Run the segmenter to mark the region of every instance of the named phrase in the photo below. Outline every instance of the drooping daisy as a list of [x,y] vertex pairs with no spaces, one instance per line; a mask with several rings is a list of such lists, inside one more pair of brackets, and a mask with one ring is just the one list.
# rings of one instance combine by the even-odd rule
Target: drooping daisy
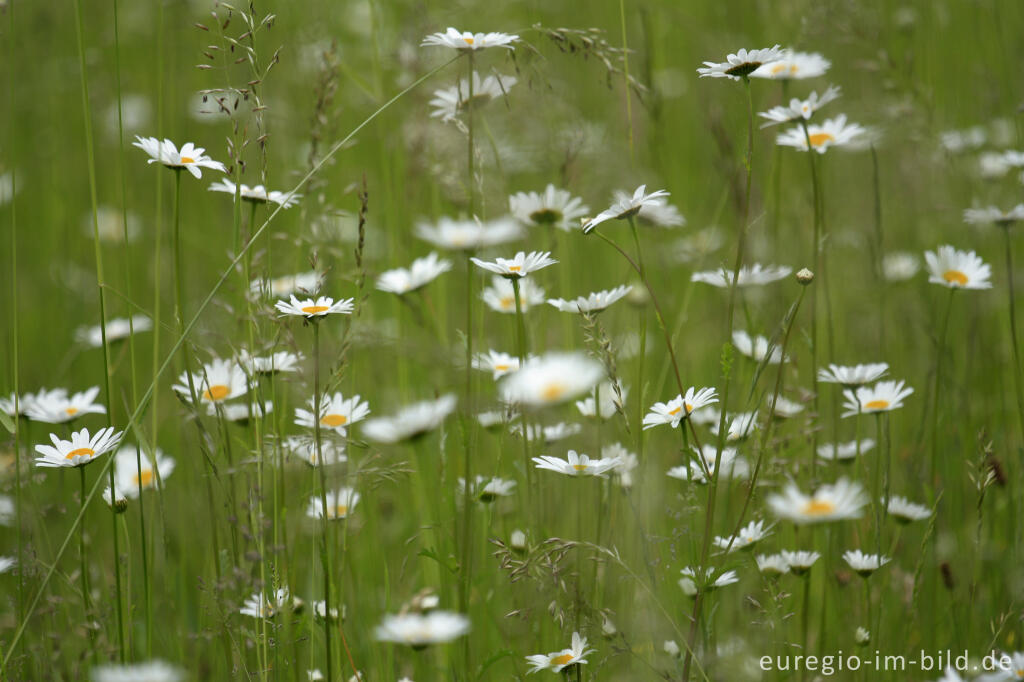
[[69,397],[66,389],[41,390],[25,405],[23,411],[33,421],[53,424],[70,422],[86,414],[106,414],[106,407],[94,402],[100,389],[95,386],[84,391],[73,394]]
[[88,428],[77,432],[73,432],[70,440],[63,440],[55,434],[49,435],[53,445],[36,445],[34,450],[42,456],[35,458],[36,466],[45,468],[74,467],[84,466],[92,462],[101,455],[114,449],[120,442],[124,432],[115,432],[113,427],[107,427],[90,436]]
[[841,478],[834,484],[821,485],[812,495],[803,494],[794,483],[789,483],[781,494],[772,494],[766,499],[767,504],[777,516],[799,524],[815,523],[859,518],[867,499],[861,484]]
[[789,572],[790,566],[782,553],[770,555],[757,555],[755,558],[759,571],[763,574],[770,575],[781,575]]
[[726,537],[716,536],[713,541],[716,547],[730,552],[742,550],[749,550],[757,543],[771,534],[771,526],[766,527],[763,521],[752,521],[741,529],[735,536]]
[[880,381],[872,387],[862,386],[855,391],[847,389],[843,391],[844,401],[844,407],[847,411],[843,413],[842,417],[846,417],[894,410],[902,407],[902,401],[914,392],[913,388],[905,386],[905,381]]
[[766,337],[759,335],[752,336],[743,330],[735,330],[732,337],[733,344],[740,353],[759,363],[766,361],[770,364],[779,364],[782,359],[782,353],[780,348]]
[[376,286],[379,290],[399,295],[403,295],[421,288],[445,272],[449,271],[453,265],[450,260],[440,258],[436,252],[432,252],[426,256],[415,260],[409,268],[399,268],[386,271],[378,276]]
[[544,456],[531,458],[538,469],[544,469],[571,476],[594,476],[603,478],[607,477],[607,473],[617,467],[621,460],[617,457],[606,459],[592,459],[584,454],[578,454],[573,450],[569,450],[565,460],[551,456]]
[[237,357],[237,362],[247,374],[271,374],[296,372],[300,369],[299,365],[304,359],[303,354],[286,351],[277,351],[265,356],[253,356],[248,351],[242,350]]
[[[370,412],[369,404],[361,399],[358,394],[346,399],[340,391],[333,394],[325,394],[320,400],[320,416],[319,420],[321,427],[329,429],[342,436],[346,435],[347,427],[364,419]],[[311,410],[295,408],[295,425],[312,429],[315,428],[314,416],[315,400],[311,397],[307,402]]]
[[553,184],[548,184],[543,193],[531,192],[520,192],[509,197],[509,212],[525,225],[542,227],[553,226],[564,231],[569,231],[578,227],[580,218],[589,213],[589,209],[580,198],[573,197],[568,191],[555,188]]
[[420,436],[436,428],[454,411],[457,401],[455,394],[447,394],[435,400],[418,402],[401,408],[394,416],[374,418],[366,421],[362,429],[363,434],[371,440],[383,443],[394,443]]
[[227,421],[244,425],[252,418],[258,418],[263,419],[273,411],[273,401],[265,401],[261,403],[257,402],[245,403],[212,403],[207,405],[207,412],[209,416],[222,418]]
[[808,121],[814,113],[840,96],[840,88],[831,85],[820,97],[814,90],[807,99],[803,100],[796,98],[791,99],[788,106],[777,106],[765,112],[759,112],[759,116],[768,120],[760,127],[765,128],[776,125],[796,121]]
[[115,663],[99,665],[91,669],[91,682],[183,682],[186,678],[183,670],[171,664],[158,660],[137,663]]
[[470,251],[490,246],[495,246],[516,240],[523,236],[523,227],[509,215],[498,218],[484,222],[477,220],[456,220],[446,217],[440,218],[436,224],[419,223],[415,228],[416,236],[435,245],[440,249]]
[[825,120],[822,124],[808,124],[806,132],[802,126],[793,128],[779,134],[776,139],[777,144],[791,147],[799,151],[808,151],[808,137],[810,145],[817,153],[824,154],[829,148],[847,145],[860,136],[867,133],[867,129],[857,123],[847,124],[847,118],[844,113],[834,118]]
[[612,418],[618,412],[622,410],[629,388],[620,385],[615,386],[612,382],[606,381],[599,385],[600,403],[599,409],[595,404],[594,397],[590,396],[575,402],[575,406],[583,417],[598,417],[605,420]]
[[174,459],[166,455],[157,447],[152,454],[153,459],[144,451],[140,451],[137,445],[124,444],[120,447],[114,456],[114,475],[116,492],[130,499],[138,499],[141,490],[154,489],[169,477],[174,471],[176,464]]
[[922,505],[914,503],[903,497],[897,496],[893,496],[888,500],[887,513],[894,518],[898,523],[905,524],[929,518],[932,514],[930,509]]
[[151,157],[148,161],[149,164],[158,163],[175,170],[186,169],[196,178],[201,178],[201,167],[226,172],[225,166],[220,162],[214,160],[204,154],[205,148],[195,147],[191,141],[182,146],[180,151],[174,143],[168,139],[161,141],[154,137],[144,137],[136,136],[136,142],[131,144],[141,149]]
[[513,44],[519,40],[518,35],[499,32],[477,33],[459,31],[452,27],[448,27],[445,33],[434,33],[427,36],[421,41],[421,46],[440,46],[452,48],[459,50],[479,50],[491,47],[499,47],[514,50]]
[[479,267],[508,279],[518,279],[558,262],[557,260],[550,258],[550,252],[533,252],[527,253],[519,251],[512,259],[498,258],[493,262],[485,261],[475,257],[469,259]]
[[973,251],[960,251],[949,245],[943,245],[938,248],[936,252],[928,251],[924,253],[929,273],[929,282],[938,284],[950,288],[977,289],[988,289],[992,287],[991,279],[991,268]]
[[[474,483],[469,487],[473,498],[485,503],[491,503],[499,497],[508,497],[514,494],[517,481],[494,477],[476,476]],[[465,491],[465,479],[460,477],[457,484],[456,491],[461,494]]]
[[244,395],[249,389],[247,379],[244,370],[233,360],[215,358],[209,363],[204,365],[203,371],[191,374],[191,386],[188,373],[183,373],[179,378],[178,383],[172,387],[183,399],[191,401],[192,397],[193,388],[202,403],[218,403]]
[[[662,197],[654,197],[647,200],[640,208],[636,215],[638,222],[655,227],[664,228],[671,228],[686,225],[686,219],[675,206]],[[614,200],[620,204],[631,201],[630,195],[626,192],[617,189],[614,195]]]
[[779,45],[770,48],[747,50],[742,48],[736,53],[728,55],[725,62],[720,63],[705,61],[704,66],[696,69],[700,77],[727,78],[734,80],[739,80],[747,77],[765,64],[769,64],[779,60],[783,56]]
[[1010,209],[1005,211],[994,206],[990,206],[985,208],[969,209],[965,210],[963,216],[964,221],[970,224],[995,224],[1006,228],[1016,222],[1024,221],[1024,203],[1021,203]]
[[792,551],[784,550],[780,553],[792,572],[797,576],[801,576],[805,575],[820,557],[820,553],[813,551]]
[[887,281],[904,281],[912,279],[920,269],[920,260],[917,255],[909,252],[899,251],[886,253],[882,262],[882,269],[883,275]]
[[[742,287],[763,285],[783,279],[791,274],[792,268],[785,266],[766,266],[756,263],[750,266],[742,266],[739,273],[737,286]],[[727,288],[731,286],[733,281],[733,271],[723,267],[713,271],[698,272],[691,274],[691,281],[706,283],[719,288]]]
[[699,389],[691,386],[684,395],[679,395],[667,403],[659,402],[654,404],[649,413],[643,418],[643,428],[647,429],[662,424],[668,424],[673,428],[678,427],[683,420],[687,418],[695,411],[714,403],[719,402],[714,387],[706,387]]
[[[311,466],[318,466],[317,451],[317,445],[315,439],[309,436],[290,436],[281,443],[286,452],[299,458]],[[333,465],[347,461],[344,445],[331,439],[322,439],[320,445],[320,453],[325,465]]]
[[865,554],[860,549],[844,552],[843,558],[851,568],[861,576],[865,578],[869,576],[882,566],[890,562],[891,558],[875,554]]
[[280,277],[268,280],[258,279],[251,282],[249,291],[253,294],[264,297],[276,297],[289,296],[297,292],[307,294],[316,294],[321,287],[323,274],[315,271],[310,271]]
[[301,300],[292,295],[289,301],[276,301],[275,308],[284,316],[301,316],[309,320],[322,318],[330,314],[351,314],[354,308],[354,298],[336,300],[332,298],[323,296]]
[[[481,298],[490,308],[496,312],[512,314],[516,312],[516,301],[514,288],[510,280],[497,275],[492,277],[492,284],[481,292]],[[545,291],[531,279],[524,279],[519,282],[519,303],[521,312],[526,313],[531,307],[542,304],[545,299]]]
[[473,358],[472,365],[474,369],[492,372],[494,381],[506,375],[519,369],[520,363],[518,358],[509,354],[497,351],[492,349],[485,353],[477,353]]
[[208,187],[209,191],[229,194],[233,196],[237,193],[243,201],[256,204],[275,203],[286,209],[296,204],[303,195],[279,191],[269,191],[261,184],[253,187],[243,184],[237,185],[229,179],[224,178]]
[[803,79],[815,78],[824,75],[831,65],[830,61],[818,53],[812,53],[796,52],[790,49],[784,49],[778,59],[759,67],[751,73],[749,77],[778,80]]
[[581,353],[569,353],[555,352],[527,360],[520,370],[504,378],[499,386],[501,397],[507,403],[537,407],[562,403],[588,392],[605,376],[604,367],[597,361]]
[[470,622],[466,615],[440,610],[434,610],[425,614],[413,612],[396,615],[386,615],[382,623],[375,628],[375,636],[377,640],[407,645],[416,649],[435,644],[448,642],[463,636],[469,632]]
[[276,590],[272,598],[260,593],[256,593],[247,598],[239,610],[240,614],[259,619],[271,619],[282,609],[290,603],[290,593],[287,587]]
[[826,368],[819,368],[817,381],[825,383],[836,383],[848,388],[855,388],[878,380],[887,374],[889,368],[888,363],[870,363],[850,366],[831,364]]
[[[129,318],[115,318],[107,321],[105,326],[106,338],[108,343],[128,338],[133,332],[138,333],[152,330],[152,322],[150,318],[144,315],[136,315]],[[103,331],[99,325],[78,328],[75,333],[76,340],[85,345],[94,348],[100,348],[103,344]]]
[[549,670],[555,673],[560,673],[571,666],[587,664],[586,656],[597,651],[593,649],[588,649],[588,642],[586,637],[582,637],[578,632],[573,632],[571,647],[556,652],[526,656],[526,660],[532,667],[527,674],[531,674],[545,670]]
[[[818,457],[828,460],[846,462],[851,461],[856,457],[858,446],[857,440],[848,442],[835,444],[830,443],[820,445],[817,450]],[[862,455],[875,447],[875,440],[868,438],[860,440],[860,451]]]
[[[343,487],[336,490],[326,491],[327,519],[332,520],[345,519],[354,510],[360,499],[359,493],[350,487]],[[319,519],[324,519],[324,512],[323,501],[319,495],[314,495],[310,499],[307,509],[307,517]]]
[[547,303],[563,312],[578,313],[594,313],[602,311],[612,304],[626,296],[632,290],[632,286],[623,285],[613,289],[590,293],[588,296],[570,300],[558,299],[548,299]]
[[[739,578],[734,570],[725,571],[715,576],[713,567],[708,567],[701,571],[692,567],[686,567],[680,570],[683,576],[678,582],[685,595],[693,597],[701,590],[707,592],[738,582]],[[698,585],[698,579],[701,584]]]
[[653,202],[662,197],[666,197],[671,194],[665,190],[660,190],[647,194],[645,185],[641,185],[634,192],[632,196],[624,195],[609,207],[583,225],[583,234],[588,234],[598,225],[609,220],[623,220],[637,215],[645,205]]
[[459,80],[456,86],[435,90],[429,103],[431,110],[430,117],[440,118],[442,122],[455,121],[462,112],[479,107],[490,101],[507,95],[508,91],[517,81],[516,77],[496,74],[488,75],[483,79],[475,70],[472,74],[472,99],[470,95],[470,82],[464,78]]

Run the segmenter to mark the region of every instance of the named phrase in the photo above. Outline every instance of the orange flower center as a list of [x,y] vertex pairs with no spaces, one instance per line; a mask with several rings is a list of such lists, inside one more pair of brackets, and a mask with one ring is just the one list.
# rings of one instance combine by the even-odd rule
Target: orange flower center
[[506,364],[496,364],[493,368],[497,371],[503,371],[501,372],[507,371],[510,369],[510,365]]
[[554,401],[559,399],[565,394],[565,387],[559,383],[553,383],[546,386],[541,392],[541,397],[547,401]]
[[474,38],[472,37],[467,37],[462,39],[466,42],[467,46],[468,45],[472,46],[474,43]]
[[943,278],[946,282],[963,286],[967,284],[968,278],[963,272],[956,270],[948,270],[943,274]]
[[805,515],[814,516],[827,515],[833,513],[836,508],[835,504],[827,500],[811,499],[804,507],[803,512]]
[[670,410],[668,414],[674,416],[678,414],[682,411],[682,407],[677,407],[671,410]]
[[211,401],[220,401],[228,397],[231,392],[230,386],[221,384],[211,386],[204,392],[202,397]]
[[92,449],[87,447],[83,447],[71,451],[67,453],[65,457],[67,460],[71,460],[77,456],[84,456],[91,457],[95,455],[95,451]]
[[514,266],[508,266],[509,271],[512,272],[519,272],[523,269],[522,268],[521,266],[516,265]]
[[586,464],[574,464],[576,465],[572,465],[573,469],[578,472],[580,472],[584,471],[588,468]]
[[137,474],[133,476],[133,480],[136,486],[146,488],[151,486],[154,481],[154,472],[150,469],[146,469],[141,472],[141,476]]
[[815,147],[820,147],[829,142],[834,142],[835,138],[832,134],[825,132],[820,132],[818,133],[810,134],[809,137],[811,145]]
[[335,507],[335,516],[339,518],[347,516],[348,507],[345,505],[339,505]]
[[70,416],[74,416],[75,415],[79,412],[78,408],[74,407],[69,407],[65,409],[66,414]]
[[571,661],[573,657],[572,654],[561,654],[551,658],[550,663],[552,665],[560,665],[564,666]]
[[308,314],[316,314],[324,312],[329,310],[329,306],[312,305],[314,306],[306,306],[300,309],[302,312]]
[[182,156],[181,159],[181,163],[184,164],[191,164],[196,163],[194,159],[190,157]]
[[864,404],[864,409],[875,410],[883,410],[889,407],[890,403],[889,401],[881,399],[870,401]]
[[502,309],[507,310],[513,308],[515,304],[515,300],[513,296],[506,296],[499,299],[499,304]]
[[347,422],[347,418],[345,415],[337,414],[329,414],[320,419],[321,424],[333,428],[345,425]]

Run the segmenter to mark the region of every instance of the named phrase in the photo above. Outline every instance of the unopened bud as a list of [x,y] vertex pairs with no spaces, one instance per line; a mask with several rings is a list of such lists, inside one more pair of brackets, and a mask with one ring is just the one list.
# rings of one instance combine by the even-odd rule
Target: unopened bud
[[803,268],[796,273],[796,278],[799,284],[806,286],[812,282],[814,278],[814,273],[807,268]]

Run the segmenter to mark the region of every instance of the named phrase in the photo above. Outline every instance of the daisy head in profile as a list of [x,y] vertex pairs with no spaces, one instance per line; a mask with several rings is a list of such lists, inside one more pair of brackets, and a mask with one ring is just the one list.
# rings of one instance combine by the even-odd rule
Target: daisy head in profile
[[609,207],[582,225],[584,234],[588,234],[600,224],[609,220],[619,220],[630,219],[637,215],[646,205],[653,204],[662,200],[671,194],[665,190],[658,190],[650,193],[646,192],[646,185],[640,185],[631,196],[624,195]]
[[120,442],[123,432],[115,432],[113,427],[107,427],[91,435],[88,429],[72,433],[70,440],[64,440],[53,434],[49,435],[53,445],[36,445],[35,450],[40,456],[35,459],[36,466],[47,468],[78,467],[87,465],[100,456],[114,449]]
[[887,363],[869,363],[850,366],[831,364],[826,368],[819,369],[817,380],[823,383],[832,383],[839,384],[846,388],[855,388],[878,380],[887,374],[889,367]]
[[847,389],[843,391],[845,411],[841,417],[855,416],[859,414],[868,414],[885,412],[897,409],[903,406],[903,400],[914,392],[913,388],[905,386],[905,381],[880,381],[872,387],[862,386],[855,390]]
[[[784,279],[791,274],[792,268],[787,266],[763,265],[756,263],[750,266],[742,266],[736,279],[738,287],[761,286]],[[705,283],[720,288],[729,288],[733,282],[733,271],[723,267],[716,270],[710,271],[696,272],[691,275],[691,281]]]
[[547,227],[552,226],[564,231],[570,231],[579,225],[579,219],[587,215],[590,209],[579,199],[567,191],[548,184],[543,192],[519,192],[509,197],[509,211],[518,220],[526,226]]
[[927,251],[925,256],[930,282],[953,289],[988,289],[992,287],[991,278],[991,268],[973,251],[965,251],[956,249],[950,245],[942,245],[935,252]]
[[192,401],[193,390],[201,403],[216,404],[244,395],[249,389],[247,378],[243,369],[234,360],[214,358],[210,363],[205,364],[202,371],[197,373],[183,373],[176,384],[172,388],[185,400]]
[[[490,285],[481,292],[481,299],[492,311],[509,314],[516,314],[516,303],[515,288],[510,279],[495,274]],[[527,278],[518,282],[519,294],[519,310],[524,313],[545,301],[545,291],[531,279]]]
[[797,551],[784,550],[780,553],[792,573],[798,576],[802,576],[806,575],[821,556],[819,552],[813,551],[795,550]]
[[844,552],[843,557],[849,566],[862,577],[867,578],[882,566],[890,562],[891,558],[876,554],[867,554],[859,550],[853,550]]
[[487,261],[474,257],[470,259],[474,264],[483,269],[496,274],[507,279],[518,279],[526,276],[538,270],[557,263],[558,261],[551,258],[550,252],[533,252],[527,253],[520,250],[512,259],[498,258],[493,261]]
[[65,389],[41,390],[29,400],[24,402],[24,414],[33,421],[53,424],[70,422],[86,414],[106,414],[106,408],[102,405],[94,402],[99,392],[99,387],[91,387],[85,391],[79,392],[69,396]]
[[767,120],[760,127],[764,128],[785,123],[810,120],[814,113],[840,96],[840,89],[835,86],[830,86],[820,97],[815,90],[804,100],[796,98],[791,99],[788,105],[774,107],[766,112],[760,112],[758,116]]
[[130,499],[137,499],[143,490],[153,489],[162,484],[175,470],[176,462],[172,457],[167,456],[157,447],[152,454],[152,458],[137,445],[124,444],[120,447],[114,456],[114,471],[115,487],[118,493]]
[[727,537],[716,536],[713,541],[715,546],[724,551],[732,552],[742,550],[749,550],[756,544],[771,534],[771,526],[766,526],[764,521],[752,521],[737,532],[736,535]]
[[562,403],[591,391],[605,375],[604,367],[597,361],[582,353],[556,353],[528,359],[518,371],[504,378],[499,388],[502,399],[508,403],[533,407],[540,407]]
[[[321,398],[319,423],[322,429],[330,429],[341,436],[345,436],[349,426],[365,419],[370,412],[369,404],[361,399],[358,394],[346,399],[340,391],[333,394],[326,394]],[[309,398],[308,403],[310,410],[295,408],[295,424],[307,428],[313,429],[317,425],[314,418],[315,398]]]
[[810,495],[803,493],[792,483],[788,484],[781,494],[771,494],[766,500],[769,507],[778,516],[798,524],[806,524],[859,518],[867,502],[867,498],[860,484],[841,478],[834,484],[823,485]]
[[440,118],[442,122],[455,122],[463,112],[481,107],[491,100],[505,96],[510,88],[518,81],[514,76],[492,74],[482,78],[475,70],[472,74],[472,96],[470,96],[470,81],[464,78],[459,80],[457,85],[448,88],[436,90],[429,104],[433,108],[430,114],[431,118]]
[[742,330],[734,330],[733,335],[733,344],[740,353],[759,363],[764,362],[771,364],[779,364],[782,360],[782,351],[773,341],[762,335],[751,335],[747,332]]
[[993,206],[982,208],[973,208],[965,210],[963,216],[964,221],[969,224],[994,224],[1002,227],[1007,228],[1020,221],[1024,221],[1024,203],[1021,203],[1008,210],[1003,210],[997,207]]
[[677,427],[695,411],[719,401],[714,387],[706,387],[702,388],[690,387],[684,395],[680,395],[666,403],[659,402],[654,404],[643,420],[643,428],[647,429],[659,425],[668,424],[673,428]]
[[75,336],[77,341],[91,348],[101,348],[103,344],[104,334],[108,343],[119,341],[127,338],[134,333],[144,332],[152,329],[152,322],[150,318],[144,315],[136,315],[129,318],[116,318],[108,320],[104,326],[97,325],[89,327],[81,327],[75,331]]
[[423,649],[430,645],[449,642],[467,634],[470,629],[470,621],[465,615],[443,610],[432,610],[427,613],[409,612],[397,615],[387,615],[382,622],[375,630],[375,636],[378,641],[392,642],[409,646],[415,649]]
[[340,299],[336,301],[332,298],[323,296],[301,300],[292,294],[289,301],[276,301],[275,306],[282,316],[298,316],[303,317],[307,320],[319,320],[331,314],[351,314],[354,308],[354,299]]
[[300,459],[310,466],[318,466],[321,457],[325,465],[338,464],[347,461],[344,444],[331,439],[321,439],[319,448],[315,438],[308,436],[289,436],[282,441],[282,446],[285,452]]
[[584,454],[579,454],[573,450],[569,450],[565,460],[556,457],[548,456],[534,457],[533,461],[538,469],[550,470],[566,475],[579,477],[590,476],[605,478],[607,474],[618,466],[621,461],[619,457],[592,459]]
[[144,137],[136,136],[136,141],[132,145],[141,149],[150,156],[148,163],[159,163],[175,171],[186,170],[197,179],[201,177],[201,168],[206,168],[226,172],[225,165],[205,155],[205,149],[195,146],[190,142],[183,145],[180,149],[168,138],[161,141],[154,137]]
[[588,640],[577,632],[573,632],[570,647],[562,650],[545,654],[530,655],[525,658],[532,667],[527,674],[548,670],[554,673],[566,673],[575,666],[587,664],[586,656],[597,651],[588,647]]
[[783,55],[778,44],[770,48],[748,50],[740,49],[737,53],[729,54],[724,62],[705,61],[703,67],[699,67],[697,71],[700,77],[727,78],[734,80],[745,79],[762,66],[778,61]]
[[453,27],[448,27],[446,31],[430,34],[423,39],[420,46],[439,46],[451,48],[458,50],[479,50],[494,47],[499,47],[513,50],[515,42],[519,40],[518,35],[499,32],[477,33],[466,31],[460,31]]
[[[335,491],[329,491],[325,492],[326,502],[326,519],[333,520],[346,519],[359,502],[360,496],[358,492],[348,487],[342,487]],[[307,516],[316,519],[321,519],[325,518],[324,509],[324,502],[319,495],[311,496],[307,511]]]
[[425,223],[418,223],[415,229],[416,236],[442,249],[458,251],[472,251],[484,247],[495,246],[519,239],[525,233],[522,225],[509,215],[486,221],[471,219],[456,220],[449,217],[442,217],[435,224]]
[[435,251],[426,256],[415,260],[409,268],[398,268],[386,271],[379,275],[376,284],[377,289],[386,292],[395,294],[400,296],[420,289],[444,273],[449,271],[453,265],[450,260],[440,258]]
[[689,566],[680,570],[683,576],[678,582],[679,586],[687,596],[694,597],[699,592],[710,592],[722,587],[739,582],[739,578],[734,570],[725,571],[715,576],[714,567],[708,567],[702,571]]
[[473,357],[472,364],[473,368],[479,370],[492,372],[493,379],[496,380],[519,369],[520,363],[518,358],[507,353],[491,350],[485,353],[478,353]]
[[898,496],[893,496],[889,499],[886,511],[894,520],[901,524],[907,524],[929,518],[932,514],[931,510],[923,505],[917,504],[912,502],[906,498]]
[[776,141],[778,145],[791,147],[799,151],[806,151],[810,148],[820,154],[824,154],[829,148],[845,146],[867,133],[867,129],[856,123],[847,123],[847,118],[844,113],[834,118],[825,120],[822,124],[813,124],[792,128],[778,135]]
[[576,313],[599,313],[628,295],[633,287],[628,285],[621,285],[612,289],[595,292],[569,300],[561,299],[548,299],[547,303],[563,312]]
[[363,434],[371,440],[383,443],[395,443],[420,437],[438,427],[455,409],[457,401],[455,394],[446,394],[435,400],[422,401],[402,408],[393,416],[368,419],[362,429]]
[[750,77],[774,80],[797,80],[808,79],[822,76],[827,72],[831,65],[830,61],[818,53],[797,52],[790,49],[784,49],[777,60],[764,64],[751,72]]
[[262,185],[257,185],[253,187],[243,184],[237,185],[229,179],[224,178],[208,187],[209,191],[228,194],[240,197],[242,201],[254,204],[274,203],[286,209],[296,204],[303,195],[290,192],[269,191]]

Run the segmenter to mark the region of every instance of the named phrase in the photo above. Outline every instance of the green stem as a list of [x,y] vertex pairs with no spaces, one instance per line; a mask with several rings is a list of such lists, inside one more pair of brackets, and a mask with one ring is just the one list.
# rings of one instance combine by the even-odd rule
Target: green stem
[[1021,429],[1021,447],[1024,447],[1024,389],[1021,368],[1020,350],[1017,337],[1017,328],[1015,306],[1015,297],[1014,274],[1012,254],[1012,245],[1009,225],[1003,225],[1002,230],[1004,235],[1007,277],[1007,286],[1009,298],[1009,316],[1010,334],[1014,364],[1014,379],[1019,421],[1019,425]]
[[929,484],[934,490],[937,485],[936,481],[938,458],[938,420],[941,402],[940,398],[943,358],[952,304],[956,289],[951,287],[948,295],[938,343],[935,371],[935,379],[933,395],[933,405],[931,431],[931,451]]
[[317,469],[319,474],[319,489],[322,508],[322,532],[321,561],[323,573],[325,600],[325,616],[323,620],[325,643],[327,678],[328,682],[333,682],[332,630],[329,617],[331,604],[331,578],[329,551],[329,512],[326,492],[327,486],[325,462],[322,455],[320,413],[321,401],[320,380],[319,322],[313,320],[313,349],[314,371],[314,434]]
[[[812,254],[815,272],[820,272],[822,255],[821,250],[821,216],[820,185],[814,147],[811,142],[809,131],[806,121],[801,121],[806,143],[812,184],[813,222],[813,231]],[[811,364],[812,378],[813,408],[816,415],[821,415],[818,375],[819,352],[818,335],[818,322],[817,318],[818,306],[817,287],[811,294]],[[818,429],[813,429],[812,434],[811,461],[811,474],[812,480],[816,475],[816,455],[818,443]]]

